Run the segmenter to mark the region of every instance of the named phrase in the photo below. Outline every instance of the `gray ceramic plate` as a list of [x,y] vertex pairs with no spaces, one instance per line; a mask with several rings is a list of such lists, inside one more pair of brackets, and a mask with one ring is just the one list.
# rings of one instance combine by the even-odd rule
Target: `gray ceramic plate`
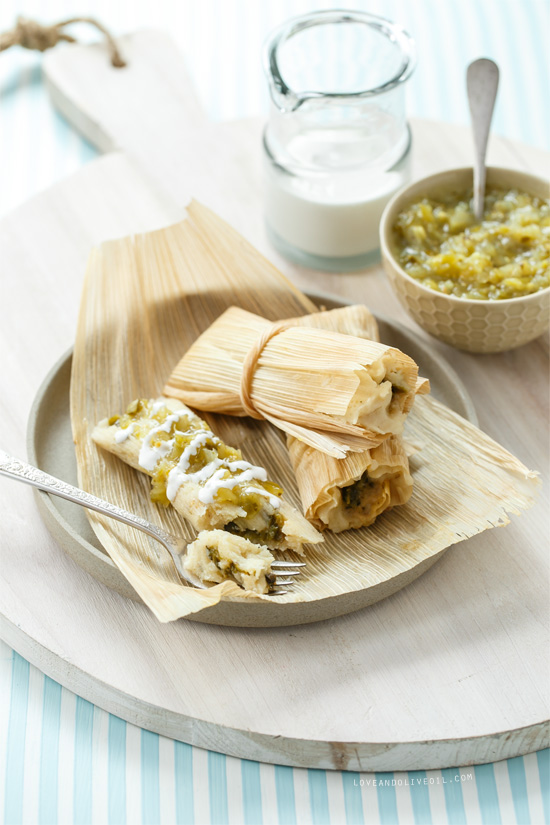
[[[27,441],[29,461],[50,474],[77,485],[77,472],[70,421],[69,397],[72,351],[63,356],[46,377],[37,394],[31,412],[28,426]],[[36,491],[38,506],[48,529],[64,550],[84,569],[98,580],[126,597],[140,599],[103,549],[90,526],[83,508],[57,497]],[[476,425],[477,419],[472,401],[458,376],[442,357],[435,354],[404,327],[378,315],[381,340],[406,352],[419,364],[421,374],[429,378],[433,396]],[[330,297],[317,294],[308,296],[318,304],[330,309],[347,303]],[[423,571],[424,564],[416,568],[418,576]]]

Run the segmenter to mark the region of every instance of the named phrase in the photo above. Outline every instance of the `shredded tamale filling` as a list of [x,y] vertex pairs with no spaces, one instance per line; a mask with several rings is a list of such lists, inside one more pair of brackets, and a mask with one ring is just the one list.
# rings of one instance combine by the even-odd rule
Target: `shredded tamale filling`
[[284,517],[279,513],[275,512],[270,517],[269,522],[266,528],[258,532],[242,527],[234,522],[230,522],[223,527],[226,531],[244,538],[257,544],[267,544],[279,542],[284,538],[282,530],[284,523]]
[[[209,545],[205,548],[209,558],[224,575],[228,575],[232,577],[239,583],[238,579],[238,575],[244,576],[249,575],[249,572],[240,568],[234,561],[228,562],[221,558],[217,548]],[[265,577],[268,587],[268,592],[272,590],[276,582],[276,576],[271,572],[266,572]]]

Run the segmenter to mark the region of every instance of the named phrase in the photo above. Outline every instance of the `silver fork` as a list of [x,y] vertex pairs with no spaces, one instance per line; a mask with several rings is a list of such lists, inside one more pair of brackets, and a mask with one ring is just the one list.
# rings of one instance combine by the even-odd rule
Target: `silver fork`
[[[186,570],[183,561],[189,542],[166,531],[160,527],[134,514],[40,470],[32,465],[17,459],[0,450],[0,475],[22,482],[90,509],[141,530],[161,543],[170,554],[180,577],[193,586],[202,589],[206,589],[206,585],[195,576]],[[272,562],[272,573],[275,586],[268,595],[283,595],[289,591],[279,588],[283,585],[291,585],[293,581],[292,577],[298,575],[305,563],[280,560]]]

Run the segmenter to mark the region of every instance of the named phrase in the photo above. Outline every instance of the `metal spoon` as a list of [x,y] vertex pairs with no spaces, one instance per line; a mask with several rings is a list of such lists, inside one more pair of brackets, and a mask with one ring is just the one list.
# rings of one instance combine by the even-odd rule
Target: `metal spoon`
[[474,141],[475,149],[474,175],[473,186],[473,210],[477,221],[482,219],[484,208],[484,199],[486,180],[486,169],[485,162],[489,132],[499,83],[499,70],[497,64],[488,58],[481,58],[470,63],[467,70],[467,89]]

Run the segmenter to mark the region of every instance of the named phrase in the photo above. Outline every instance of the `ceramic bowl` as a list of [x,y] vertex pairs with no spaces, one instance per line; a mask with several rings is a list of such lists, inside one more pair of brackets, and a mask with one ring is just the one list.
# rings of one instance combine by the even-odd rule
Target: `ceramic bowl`
[[[550,326],[550,288],[522,297],[495,301],[463,299],[437,292],[419,283],[406,273],[397,260],[393,226],[400,211],[416,199],[429,195],[436,195],[444,191],[466,189],[472,185],[472,168],[459,168],[449,170],[418,180],[396,194],[388,204],[381,218],[380,239],[383,264],[391,284],[402,304],[417,323],[433,336],[459,349],[480,353],[494,353],[513,349],[525,344],[542,334]],[[549,182],[527,173],[503,168],[487,167],[487,185],[508,188],[517,188],[546,199],[550,196]]]

